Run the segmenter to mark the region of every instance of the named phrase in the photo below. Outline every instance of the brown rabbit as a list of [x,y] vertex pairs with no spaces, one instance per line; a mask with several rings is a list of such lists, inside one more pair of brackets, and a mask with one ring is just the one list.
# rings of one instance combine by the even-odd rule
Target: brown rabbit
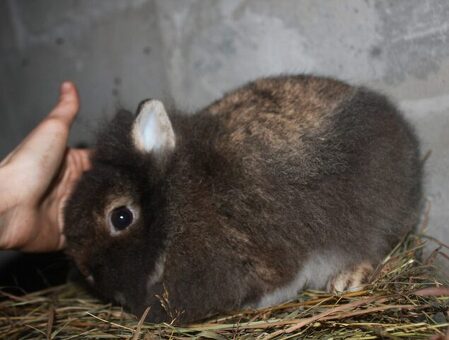
[[185,323],[241,308],[266,306],[293,298],[301,288],[344,290],[361,284],[372,269],[418,221],[421,196],[421,169],[417,139],[396,108],[383,96],[362,87],[354,87],[333,79],[301,75],[275,77],[257,80],[230,93],[194,115],[167,114],[161,101],[148,100],[141,104],[136,116],[121,110],[99,136],[91,170],[82,177],[65,210],[67,251],[75,260],[80,270],[103,297],[114,300],[139,316],[149,305],[148,321],[175,321]]

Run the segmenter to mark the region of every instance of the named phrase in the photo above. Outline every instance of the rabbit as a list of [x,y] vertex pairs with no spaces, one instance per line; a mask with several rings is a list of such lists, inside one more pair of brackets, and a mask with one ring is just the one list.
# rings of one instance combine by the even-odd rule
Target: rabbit
[[366,282],[372,271],[406,233],[413,229],[420,219],[422,188],[422,168],[417,137],[402,115],[386,97],[364,87],[354,86],[335,79],[310,75],[284,75],[258,79],[230,92],[195,114],[187,115],[172,109],[166,110],[162,102],[150,98],[140,104],[136,114],[121,110],[99,134],[92,158],[92,168],[82,176],[65,207],[65,224],[66,250],[93,288],[104,298],[121,305],[134,314],[141,315],[149,307],[147,321],[186,324],[220,314],[247,308],[267,307],[294,298],[299,291],[306,289],[341,291],[354,288]]

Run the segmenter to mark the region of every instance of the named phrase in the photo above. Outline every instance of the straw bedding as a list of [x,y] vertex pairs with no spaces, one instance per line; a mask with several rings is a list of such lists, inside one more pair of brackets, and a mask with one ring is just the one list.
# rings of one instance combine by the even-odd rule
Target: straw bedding
[[[433,264],[436,258],[449,259],[445,253],[449,250],[445,245],[424,235],[410,234],[395,248],[373,275],[372,282],[361,290],[334,295],[315,291],[301,292],[294,301],[259,310],[249,310],[219,317],[185,327],[176,327],[170,324],[151,324],[143,322],[145,315],[138,318],[128,314],[118,307],[102,303],[74,282],[22,296],[14,296],[2,291],[0,305],[0,338],[11,339],[59,339],[92,338],[105,339],[109,338],[142,339],[188,339],[193,338],[216,339],[292,339],[296,338],[331,339],[411,339],[449,339],[449,281],[439,275]],[[425,242],[433,242],[436,246],[434,252],[424,259],[421,255]]]

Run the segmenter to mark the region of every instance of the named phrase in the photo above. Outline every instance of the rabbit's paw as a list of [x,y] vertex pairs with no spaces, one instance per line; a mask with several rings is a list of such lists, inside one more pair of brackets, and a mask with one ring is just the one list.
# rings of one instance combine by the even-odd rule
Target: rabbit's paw
[[353,291],[361,289],[368,281],[370,275],[373,271],[373,266],[368,262],[363,262],[353,267],[342,271],[329,280],[327,287],[327,291],[333,293],[338,292],[349,291]]

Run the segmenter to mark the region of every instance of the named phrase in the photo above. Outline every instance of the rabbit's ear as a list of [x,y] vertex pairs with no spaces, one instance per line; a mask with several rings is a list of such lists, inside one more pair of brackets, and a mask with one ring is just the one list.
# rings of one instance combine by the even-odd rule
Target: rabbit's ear
[[174,149],[175,145],[175,137],[172,125],[162,102],[155,100],[149,99],[140,103],[137,112],[137,116],[134,122],[132,130],[132,137],[135,147],[140,151],[162,155],[166,154]]

